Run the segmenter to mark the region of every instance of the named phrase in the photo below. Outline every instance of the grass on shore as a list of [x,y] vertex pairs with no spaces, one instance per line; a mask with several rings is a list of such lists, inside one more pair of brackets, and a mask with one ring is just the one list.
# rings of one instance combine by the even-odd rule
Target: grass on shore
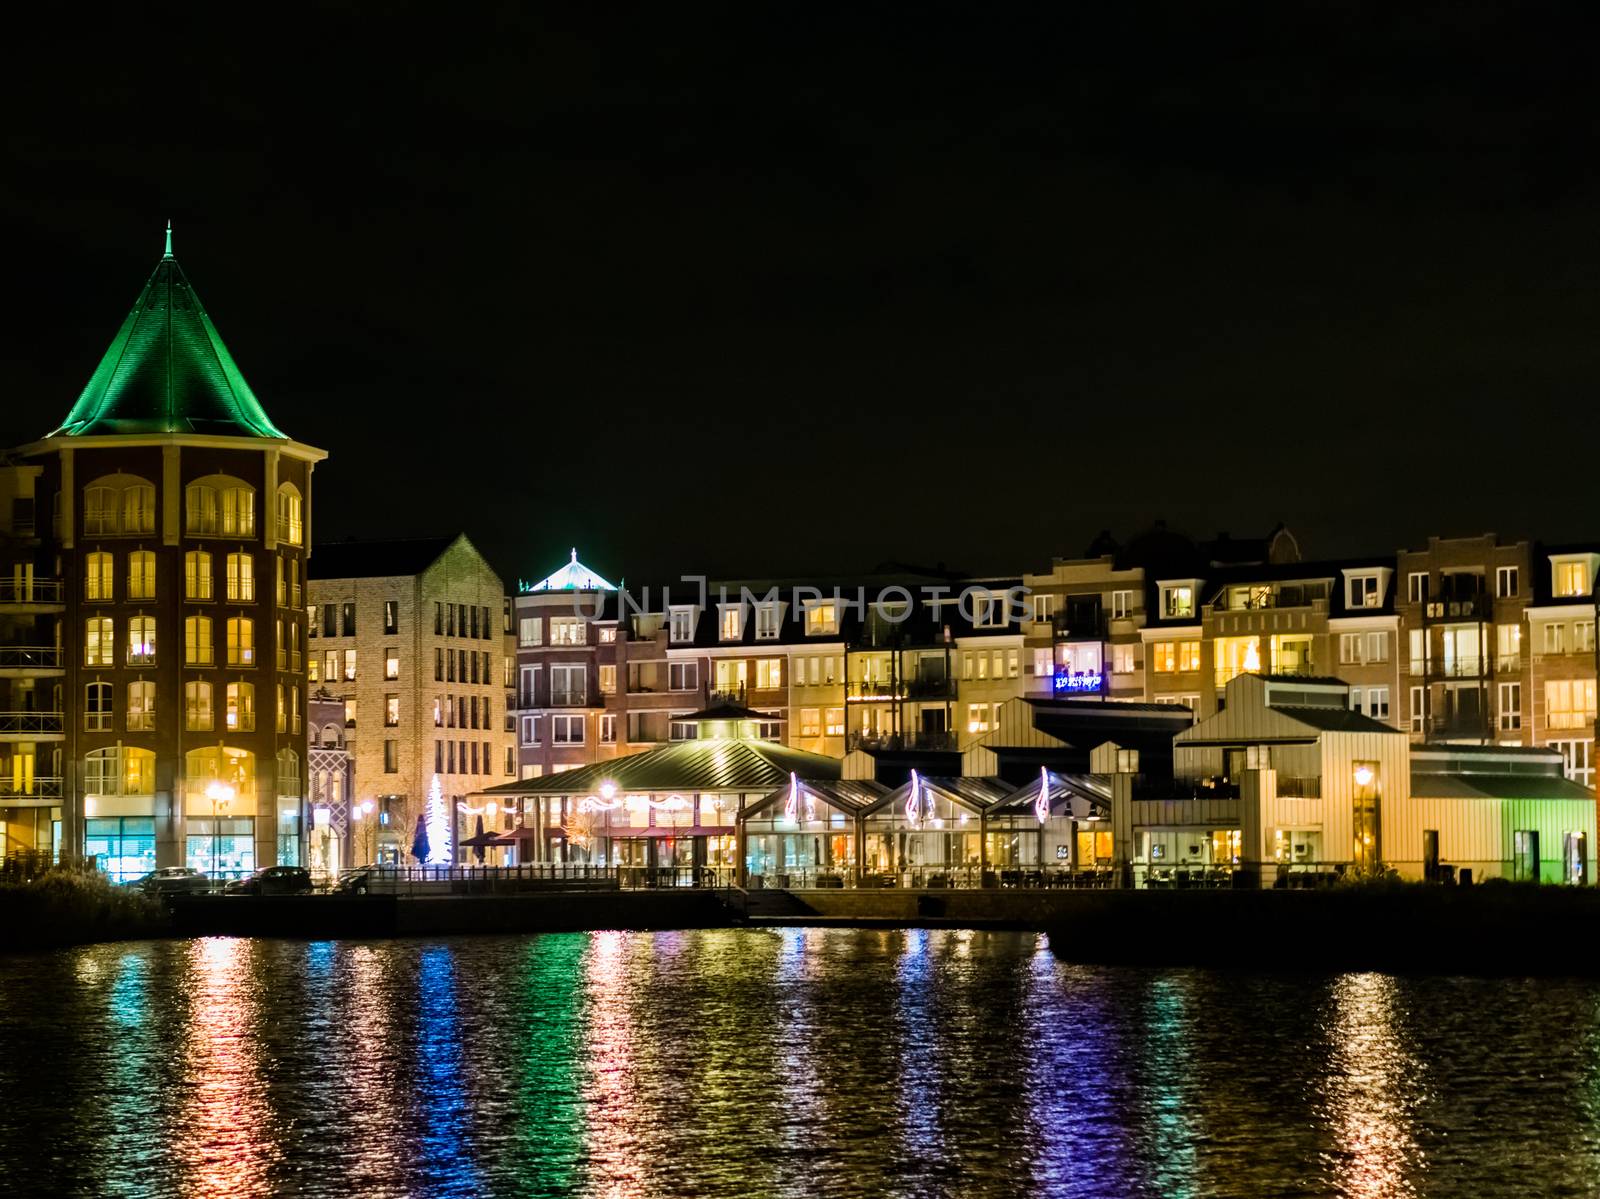
[[169,929],[169,916],[162,902],[135,889],[113,885],[103,874],[54,870],[25,883],[0,883],[0,950],[23,950],[164,935]]

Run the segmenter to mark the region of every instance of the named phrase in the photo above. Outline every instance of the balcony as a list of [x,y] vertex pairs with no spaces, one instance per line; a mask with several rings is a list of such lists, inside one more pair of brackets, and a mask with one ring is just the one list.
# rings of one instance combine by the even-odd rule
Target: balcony
[[1424,623],[1432,624],[1469,621],[1474,622],[1492,621],[1493,605],[1490,595],[1484,590],[1455,596],[1442,596],[1428,600],[1423,606]]
[[39,738],[56,738],[64,736],[64,714],[60,712],[23,711],[19,712],[0,712],[0,738],[12,740],[27,740]]
[[65,604],[65,594],[63,582],[58,579],[18,579],[14,578],[0,578],[0,609],[31,611],[42,613],[62,611]]
[[950,677],[909,678],[905,684],[905,694],[907,698],[921,700],[954,698],[957,693],[957,684],[955,679]]
[[551,688],[548,707],[594,707],[603,706],[598,695],[590,693],[587,689],[567,689]]
[[0,777],[0,805],[9,801],[39,801],[48,802],[59,801],[63,793],[63,780],[59,777],[36,776],[22,783],[12,777]]
[[948,731],[922,731],[908,733],[876,734],[861,732],[851,732],[846,739],[846,750],[889,751],[953,751],[958,748],[955,733]]
[[1493,739],[1488,717],[1481,713],[1450,713],[1429,715],[1426,724],[1428,738],[1487,740]]
[[0,674],[9,677],[23,677],[33,675],[57,674],[64,671],[64,653],[59,647],[44,646],[0,645]]
[[1429,679],[1474,679],[1487,677],[1490,673],[1490,662],[1486,659],[1473,657],[1448,660],[1428,660],[1426,674]]
[[906,691],[903,683],[893,683],[881,680],[852,680],[846,684],[846,696],[849,701],[863,702],[886,701],[904,697]]
[[747,706],[747,688],[741,685],[714,687],[708,693],[706,706],[712,706],[726,704],[741,706]]

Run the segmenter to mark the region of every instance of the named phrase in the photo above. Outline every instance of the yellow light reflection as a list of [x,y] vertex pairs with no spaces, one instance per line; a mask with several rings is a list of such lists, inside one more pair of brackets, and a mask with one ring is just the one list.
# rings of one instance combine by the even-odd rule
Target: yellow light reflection
[[1336,1140],[1332,1164],[1339,1194],[1361,1196],[1390,1196],[1416,1193],[1411,1175],[1420,1163],[1411,1110],[1422,1067],[1406,1050],[1398,1025],[1395,982],[1390,976],[1368,973],[1342,976],[1333,988],[1332,1056],[1326,1085],[1329,1123]]
[[186,1063],[182,1074],[188,1081],[176,1126],[175,1157],[184,1165],[185,1195],[227,1197],[268,1193],[272,1147],[268,1137],[271,1119],[266,1098],[267,1086],[253,1032],[258,1007],[250,967],[250,943],[240,939],[213,937],[192,942],[188,963],[191,1009],[184,1049]]

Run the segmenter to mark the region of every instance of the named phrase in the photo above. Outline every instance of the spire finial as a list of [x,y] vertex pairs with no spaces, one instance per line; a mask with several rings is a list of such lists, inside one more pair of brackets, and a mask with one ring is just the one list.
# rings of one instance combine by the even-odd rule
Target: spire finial
[[172,225],[169,218],[166,225],[164,259],[170,259],[173,257],[172,244]]
[[576,550],[574,546],[571,550],[571,560],[574,565],[577,561]]

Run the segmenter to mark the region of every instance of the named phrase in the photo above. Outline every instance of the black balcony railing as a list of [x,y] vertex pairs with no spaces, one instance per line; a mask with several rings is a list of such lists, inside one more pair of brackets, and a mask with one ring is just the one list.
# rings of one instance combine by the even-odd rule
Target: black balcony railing
[[24,711],[20,712],[0,712],[0,734],[23,735],[31,734],[50,735],[60,735],[64,733],[64,714],[60,712]]
[[741,685],[733,686],[714,687],[708,691],[708,705],[723,704],[732,704],[743,706],[747,703],[747,688]]
[[1454,596],[1442,596],[1429,599],[1423,605],[1424,620],[1428,623],[1446,623],[1454,621],[1486,622],[1492,619],[1494,601],[1486,591]]
[[0,765],[0,800],[24,798],[59,798],[62,794],[62,786],[63,780],[59,777],[37,776],[30,779],[20,780],[6,773],[6,765]]
[[64,665],[63,652],[59,647],[0,645],[0,669],[15,669],[19,670],[38,669],[62,669]]
[[860,749],[874,751],[952,751],[957,748],[956,735],[949,731],[928,731],[881,734],[858,731],[847,735],[846,744],[848,750]]
[[908,679],[905,684],[905,693],[908,698],[917,699],[938,699],[953,698],[957,692],[956,680],[947,676],[940,677],[916,678]]
[[852,680],[847,684],[846,693],[849,698],[863,700],[888,699],[905,696],[905,686],[903,682],[897,683],[881,680]]
[[0,578],[0,605],[63,604],[65,599],[63,583],[58,579],[18,579],[14,578]]

